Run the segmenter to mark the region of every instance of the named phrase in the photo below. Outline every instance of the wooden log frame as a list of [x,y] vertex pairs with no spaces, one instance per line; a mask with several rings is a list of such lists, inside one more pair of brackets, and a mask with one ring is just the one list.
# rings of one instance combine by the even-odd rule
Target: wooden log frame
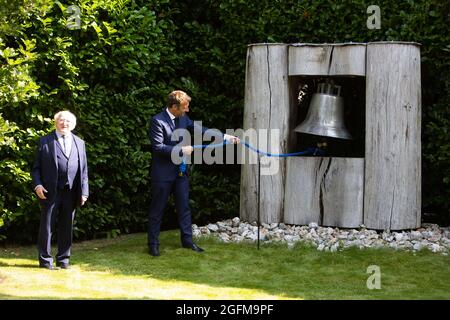
[[[258,144],[262,140],[249,136],[247,142],[263,151],[275,153],[286,153],[289,133],[287,124],[289,120],[289,90],[287,68],[288,45],[284,44],[258,44],[249,46],[247,56],[245,90],[245,106],[243,123],[244,131],[251,129],[267,129],[269,134],[271,129],[279,129],[279,142],[275,146],[269,139],[268,146],[264,143]],[[278,166],[278,171],[271,175],[261,175],[261,192],[260,196],[261,206],[261,222],[268,223],[283,221],[284,201],[285,169],[285,158],[270,158],[270,166]],[[256,164],[246,164],[242,165],[241,178],[240,215],[242,219],[252,222],[257,220],[258,198],[257,190],[258,182],[258,169]],[[263,172],[270,171],[263,168]],[[248,161],[248,155],[244,161]]]
[[364,159],[360,158],[303,157],[293,157],[287,159],[287,168],[284,222],[289,224],[306,225],[312,222],[326,226],[352,228],[359,227],[363,221],[363,197],[364,175]]
[[365,62],[366,48],[365,43],[351,43],[347,44],[293,44],[289,46],[289,75],[318,76],[365,76],[366,70]]
[[[271,146],[271,152],[278,148],[278,153],[286,153],[294,140],[290,133],[295,112],[295,104],[291,101],[296,98],[292,91],[296,81],[287,76],[366,76],[366,112],[365,159],[342,158],[343,162],[313,158],[288,158],[286,169],[284,160],[280,160],[278,174],[261,177],[261,222],[282,222],[300,224],[315,222],[326,225],[344,227],[357,227],[361,221],[369,228],[396,230],[418,228],[421,222],[421,110],[420,49],[417,43],[378,42],[366,44],[319,45],[307,44],[296,45],[274,44],[262,44],[248,46],[245,93],[244,129],[280,129],[280,142],[278,146]],[[242,168],[240,214],[243,220],[256,221],[258,209],[257,194],[258,178],[256,165],[243,164]],[[354,204],[353,209],[338,200],[342,198]],[[246,140],[254,146],[258,146],[256,137]],[[342,173],[330,174],[330,168],[335,168]],[[332,192],[333,188],[341,189]]]
[[420,49],[417,44],[409,43],[378,42],[367,44],[366,112],[366,131],[364,217],[364,223],[368,228],[393,230],[417,228],[421,223],[421,88],[420,65]]

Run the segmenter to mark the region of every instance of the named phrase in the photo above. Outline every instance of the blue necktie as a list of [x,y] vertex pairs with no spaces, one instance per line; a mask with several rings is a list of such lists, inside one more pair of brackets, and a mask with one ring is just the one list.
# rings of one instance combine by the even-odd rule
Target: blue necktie
[[[186,174],[187,168],[186,162],[185,160],[185,156],[183,156],[183,158],[182,162],[179,166],[179,176],[182,176]],[[174,120],[175,125],[175,129],[179,128],[179,119],[177,116]]]

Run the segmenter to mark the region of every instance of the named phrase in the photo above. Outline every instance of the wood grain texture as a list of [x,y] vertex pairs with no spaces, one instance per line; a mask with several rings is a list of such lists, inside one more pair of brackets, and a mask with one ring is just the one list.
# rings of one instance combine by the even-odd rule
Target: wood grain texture
[[362,224],[363,212],[364,159],[358,158],[303,157],[293,157],[287,159],[287,170],[284,223],[306,225],[312,222],[327,226],[350,228],[358,227]]
[[[287,69],[287,45],[277,44],[264,44],[260,45],[248,46],[245,91],[244,131],[254,128],[259,132],[248,138],[247,142],[261,150],[272,153],[287,153],[288,130],[287,125],[289,117],[289,93]],[[282,221],[283,217],[285,174],[285,160],[278,158],[262,159],[261,191],[260,198],[261,222],[269,223]],[[240,215],[241,219],[252,222],[257,220],[258,198],[257,190],[258,182],[258,170],[257,165],[248,163],[249,159],[255,161],[254,156],[246,150],[246,164],[241,165],[241,190]],[[269,139],[271,133],[279,139]],[[273,174],[264,174],[272,171]]]
[[358,228],[363,222],[364,172],[364,158],[329,158],[330,160],[326,174],[324,175],[321,187],[322,188],[323,218],[323,225],[327,226],[349,228]]
[[284,222],[288,224],[306,225],[312,222],[321,224],[322,220],[320,208],[320,181],[317,180],[323,176],[326,166],[322,165],[322,158],[296,157],[287,158],[287,170],[285,203]]
[[289,75],[310,75],[333,76],[338,75],[342,76],[346,75],[361,76],[365,76],[366,47],[365,44],[334,45],[330,44],[325,44],[321,46],[309,45],[304,44],[300,46],[289,46]]
[[421,220],[421,89],[420,66],[420,50],[418,46],[413,44],[387,43],[368,43],[367,48],[366,109],[365,184],[364,209],[364,224],[369,228],[394,230],[416,228],[420,226]]

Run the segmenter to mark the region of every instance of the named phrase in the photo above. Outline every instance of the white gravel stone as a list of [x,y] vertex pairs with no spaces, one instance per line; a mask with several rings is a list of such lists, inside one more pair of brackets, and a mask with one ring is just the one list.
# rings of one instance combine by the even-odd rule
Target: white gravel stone
[[193,227],[192,235],[193,233],[193,237],[200,237],[201,235],[202,234],[200,229],[199,228],[195,228],[195,230]]
[[210,234],[210,230],[206,227],[201,227],[200,230],[202,235],[208,235]]
[[311,228],[315,229],[318,228],[318,224],[314,222],[312,222],[308,224],[308,227]]
[[219,228],[217,224],[208,224],[207,227],[211,232],[215,232],[219,231]]
[[222,241],[226,242],[230,241],[230,236],[228,234],[224,233],[219,233],[219,237]]
[[410,236],[411,239],[416,240],[420,239],[422,238],[422,234],[418,231],[411,231]]
[[401,241],[403,237],[403,234],[401,233],[394,232],[394,237],[396,241]]
[[239,242],[238,243],[243,241],[244,239],[245,238],[239,235],[235,234],[231,237],[231,241],[235,242]]
[[278,227],[278,223],[271,223],[269,228],[270,230],[274,230]]
[[[442,228],[435,224],[424,224],[417,230],[391,232],[389,229],[379,233],[375,230],[368,230],[364,225],[357,229],[343,229],[319,226],[314,221],[306,226],[287,225],[283,223],[262,224],[260,228],[260,241],[269,242],[284,242],[292,249],[297,241],[314,245],[320,251],[328,251],[335,252],[342,248],[357,247],[361,249],[372,247],[377,248],[388,247],[399,250],[406,250],[417,251],[425,248],[433,252],[449,255],[450,247],[450,227]],[[241,242],[245,240],[257,241],[258,235],[257,222],[249,223],[241,220],[236,216],[235,218],[199,227],[193,223],[192,227],[194,236],[199,237],[210,234],[218,236],[223,242]]]
[[238,217],[236,217],[232,219],[232,226],[234,227],[238,227],[240,223],[240,218]]

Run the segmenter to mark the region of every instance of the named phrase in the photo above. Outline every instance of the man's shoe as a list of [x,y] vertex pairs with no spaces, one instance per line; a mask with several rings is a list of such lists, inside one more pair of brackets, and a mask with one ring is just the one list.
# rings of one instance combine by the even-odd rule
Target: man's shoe
[[70,264],[68,263],[63,263],[57,262],[56,266],[57,264],[57,268],[58,267],[62,269],[70,269]]
[[149,254],[152,256],[160,256],[159,247],[157,246],[150,246],[149,250]]
[[40,263],[39,268],[44,268],[49,270],[53,270],[56,269],[52,266],[54,265],[48,264],[41,264]]
[[184,248],[192,249],[194,251],[199,253],[204,251],[205,250],[201,248],[194,243],[190,244],[192,245],[183,245]]

